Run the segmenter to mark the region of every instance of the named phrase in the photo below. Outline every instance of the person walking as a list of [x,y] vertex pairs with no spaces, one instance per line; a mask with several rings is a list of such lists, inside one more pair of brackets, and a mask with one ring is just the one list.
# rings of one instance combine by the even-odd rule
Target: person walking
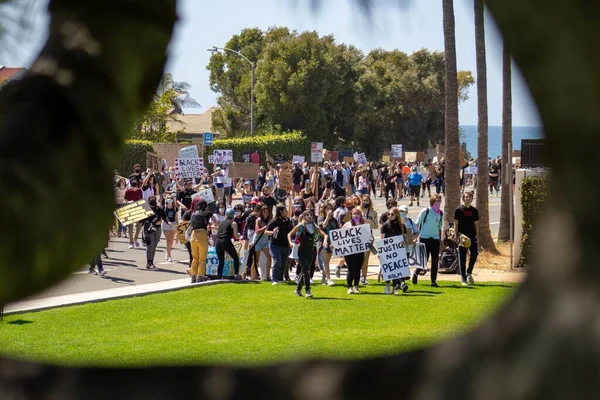
[[292,222],[288,217],[288,212],[285,205],[280,204],[275,207],[275,218],[269,222],[265,234],[270,237],[269,251],[271,256],[274,261],[272,275],[272,285],[276,285],[280,282],[284,282],[284,274],[288,267],[288,258],[290,250],[287,237],[293,228]]
[[[315,245],[317,241],[317,236],[323,237],[323,246],[327,248],[329,247],[327,235],[313,222],[314,217],[311,211],[305,211],[302,215],[299,224],[294,227],[287,236],[290,247],[293,247],[294,243],[298,245],[298,262],[300,265],[302,274],[297,284],[295,292],[298,297],[302,297],[302,288],[305,287],[306,298],[313,298],[310,286],[310,270],[315,258]],[[296,235],[294,240],[291,238]]]
[[418,171],[416,166],[412,166],[410,174],[408,175],[408,179],[410,187],[410,202],[409,206],[413,206],[414,199],[416,198],[417,206],[420,206],[420,194],[421,184],[423,181],[423,177],[419,171]]
[[167,194],[165,200],[164,210],[165,216],[162,229],[164,233],[166,241],[166,250],[165,259],[169,262],[173,262],[172,255],[172,249],[176,234],[178,222],[179,222],[178,214],[178,210],[175,204],[174,198],[171,194]]
[[217,232],[215,244],[218,261],[218,279],[222,279],[225,262],[225,252],[229,255],[233,261],[234,275],[234,280],[241,280],[241,276],[239,274],[239,268],[240,262],[238,253],[232,241],[235,240],[239,240],[238,231],[238,227],[234,219],[235,212],[231,207],[225,211],[225,219],[220,224]]
[[191,230],[190,243],[192,254],[191,283],[203,282],[206,278],[206,262],[208,251],[208,229],[212,216],[212,212],[206,211],[207,205],[207,201],[201,198],[197,202],[195,211],[191,215],[190,224]]
[[[372,231],[379,228],[378,219],[378,215],[373,206],[372,198],[367,194],[362,196],[361,201],[361,206],[360,208],[364,218],[365,222],[369,224]],[[369,259],[371,254],[370,251],[366,251],[361,270],[361,278],[360,283],[363,285],[368,285],[367,279]]]
[[160,240],[162,223],[165,219],[165,213],[163,208],[158,206],[155,194],[148,197],[148,203],[154,215],[144,220],[143,227],[144,241],[146,245],[146,256],[147,260],[146,269],[154,269],[158,268],[154,264],[154,259],[158,243]]
[[[340,226],[336,218],[333,217],[333,206],[329,203],[324,203],[320,208],[318,223],[320,229],[328,236],[330,231],[338,229]],[[334,282],[331,278],[330,263],[332,256],[332,250],[330,246],[324,247],[322,242],[320,242],[319,251],[322,260],[323,274],[324,277],[328,286],[334,286]]]
[[[437,276],[441,236],[441,232],[443,223],[443,213],[441,209],[441,196],[437,194],[430,197],[430,207],[424,208],[419,214],[416,223],[420,228],[420,236],[419,241],[425,245],[428,258],[431,258],[431,287],[438,287],[436,282]],[[412,283],[416,285],[418,281],[418,276],[421,270],[416,268],[412,276]]]
[[[136,202],[143,199],[143,195],[142,190],[137,186],[139,185],[138,181],[134,179],[130,181],[130,188],[127,189],[125,195],[125,202],[130,203]],[[129,243],[130,241],[129,249],[133,249],[135,244],[135,247],[139,247],[139,242],[138,240],[142,225],[141,222],[136,222],[138,223],[131,224],[127,227],[128,229]],[[135,236],[134,233],[134,225],[135,227]]]
[[[470,246],[459,246],[459,265],[462,285],[474,284],[474,280],[472,274],[478,255],[478,227],[479,215],[478,211],[472,204],[474,195],[472,191],[468,191],[463,194],[462,199],[464,204],[460,206],[456,209],[454,217],[455,225],[456,242],[461,244],[460,235],[464,235],[470,239]],[[469,264],[467,268],[467,252],[470,252]]]
[[[387,221],[381,226],[381,239],[393,237],[402,235],[405,236],[407,232],[407,229],[401,219],[400,214],[398,209],[394,207],[388,213]],[[394,288],[392,293],[390,286],[390,281],[386,281],[386,285],[384,289],[384,294],[389,294],[393,293],[395,295],[399,294],[400,289],[404,292],[408,291],[408,287],[404,281],[404,279],[394,279],[393,282]]]
[[[344,261],[348,268],[347,279],[348,294],[357,294],[361,292],[358,287],[362,266],[364,261],[365,253],[359,253],[355,254],[344,256]],[[351,213],[351,220],[342,226],[345,228],[367,224],[367,223],[364,219],[362,212],[359,208],[354,208]]]

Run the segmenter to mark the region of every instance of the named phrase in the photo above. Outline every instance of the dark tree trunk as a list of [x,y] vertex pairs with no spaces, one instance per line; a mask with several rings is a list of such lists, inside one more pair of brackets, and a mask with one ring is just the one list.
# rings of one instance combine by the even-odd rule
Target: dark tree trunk
[[446,223],[453,221],[455,209],[460,205],[460,196],[459,135],[458,94],[455,29],[455,23],[453,7],[453,0],[443,0],[443,24],[445,55],[445,168],[445,206],[444,210]]
[[481,247],[489,251],[497,252],[490,228],[489,205],[489,200],[487,192],[488,182],[488,112],[487,89],[487,70],[484,14],[484,5],[483,0],[474,0],[474,13],[477,78],[478,120],[477,165],[477,188],[476,205],[478,209],[480,218],[479,223],[479,235],[478,240]]
[[501,180],[502,184],[501,189],[501,198],[500,221],[498,239],[500,241],[506,241],[510,240],[510,202],[513,201],[512,186],[512,177],[508,180],[506,173],[509,167],[509,163],[512,156],[508,151],[509,142],[513,148],[512,141],[512,106],[511,67],[511,56],[505,44],[503,47],[503,92],[502,115],[502,160],[501,169],[502,173]]

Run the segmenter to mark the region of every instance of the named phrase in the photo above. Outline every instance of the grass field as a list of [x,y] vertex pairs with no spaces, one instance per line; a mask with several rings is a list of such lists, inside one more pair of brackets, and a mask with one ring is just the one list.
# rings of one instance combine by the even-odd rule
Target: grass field
[[417,348],[464,331],[485,319],[506,301],[515,286],[502,283],[487,283],[466,287],[450,282],[442,282],[439,290],[423,283],[412,288],[406,295],[384,296],[382,284],[365,286],[361,294],[348,296],[343,286],[327,287],[316,285],[313,289],[314,299],[295,297],[292,285],[246,284],[220,285],[24,314],[8,316],[0,324],[0,349],[4,354],[16,357],[72,365],[129,366],[198,364],[203,363],[234,364],[254,364],[304,357],[356,358],[388,354],[401,350]]

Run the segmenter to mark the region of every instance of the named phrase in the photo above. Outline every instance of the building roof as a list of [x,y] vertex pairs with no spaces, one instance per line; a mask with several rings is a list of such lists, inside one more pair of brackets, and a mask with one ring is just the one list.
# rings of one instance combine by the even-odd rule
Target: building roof
[[0,81],[3,81],[5,78],[8,82],[9,81],[14,78],[19,78],[19,75],[23,74],[28,70],[25,68],[9,68],[4,66],[0,66]]
[[192,114],[174,115],[176,121],[169,121],[168,126],[171,131],[177,131],[185,128],[186,135],[201,135],[205,132],[212,132],[212,114],[216,107],[212,107],[202,114]]

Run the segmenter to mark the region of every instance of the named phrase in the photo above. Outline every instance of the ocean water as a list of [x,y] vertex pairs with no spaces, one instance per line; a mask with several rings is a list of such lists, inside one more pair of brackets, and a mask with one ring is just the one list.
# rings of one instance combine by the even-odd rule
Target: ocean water
[[[513,126],[513,130],[512,134],[513,138],[512,150],[521,150],[521,139],[539,139],[544,138],[543,127],[537,127]],[[488,135],[489,140],[488,145],[488,151],[489,157],[494,158],[502,155],[502,126],[489,126]],[[467,144],[467,149],[473,157],[477,157],[477,126],[473,125],[461,125],[460,127],[464,134],[461,136],[460,141]]]

